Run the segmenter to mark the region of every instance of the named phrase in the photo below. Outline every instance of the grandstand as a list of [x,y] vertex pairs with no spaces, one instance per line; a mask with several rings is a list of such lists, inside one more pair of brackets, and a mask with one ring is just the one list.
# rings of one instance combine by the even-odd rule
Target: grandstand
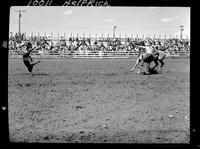
[[165,51],[170,53],[170,56],[190,56],[190,41],[187,39],[182,39],[182,40],[175,38],[170,38],[166,39],[143,37],[144,38],[136,37],[137,38],[129,37],[124,38],[118,37],[113,38],[107,37],[76,37],[70,36],[72,37],[59,36],[55,37],[51,36],[26,36],[26,33],[18,34],[16,33],[13,37],[12,32],[9,37],[9,58],[21,58],[21,56],[17,54],[16,49],[17,51],[17,46],[25,42],[30,42],[38,49],[33,52],[32,56],[36,58],[130,58],[134,57],[138,54],[137,50],[137,46],[146,41],[151,42],[153,46],[157,47],[159,51],[160,50]]

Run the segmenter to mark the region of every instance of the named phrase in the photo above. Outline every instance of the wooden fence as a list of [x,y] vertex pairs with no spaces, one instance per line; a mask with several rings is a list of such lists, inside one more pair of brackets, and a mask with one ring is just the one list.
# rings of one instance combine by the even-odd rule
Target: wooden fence
[[[108,51],[104,52],[98,51],[76,51],[70,55],[69,52],[64,52],[60,51],[62,52],[51,52],[35,53],[31,53],[31,56],[34,58],[134,58],[138,56],[138,52],[134,51]],[[168,55],[174,57],[185,56],[190,56],[190,51],[173,51],[175,52],[170,52],[170,55]],[[15,51],[17,50],[9,50],[9,58],[22,58],[22,55],[20,55]]]

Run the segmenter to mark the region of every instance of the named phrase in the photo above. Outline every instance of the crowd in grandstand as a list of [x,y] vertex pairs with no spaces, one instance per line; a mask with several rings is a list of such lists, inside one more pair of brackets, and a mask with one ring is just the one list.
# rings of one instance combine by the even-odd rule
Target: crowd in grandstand
[[53,52],[77,51],[100,51],[104,52],[109,51],[135,51],[139,45],[143,45],[143,46],[147,43],[154,47],[155,47],[159,50],[168,50],[169,52],[178,51],[190,51],[190,44],[189,40],[183,39],[182,40],[174,38],[170,39],[145,38],[112,38],[106,37],[108,38],[103,38],[71,37],[67,38],[63,37],[63,36],[58,39],[52,39],[51,37],[47,36],[25,36],[25,34],[17,34],[17,33],[14,35],[10,35],[9,38],[9,49],[12,50],[16,50],[18,46],[26,42],[30,42],[37,48],[36,52],[40,53],[41,52],[45,53],[44,52],[48,53]]

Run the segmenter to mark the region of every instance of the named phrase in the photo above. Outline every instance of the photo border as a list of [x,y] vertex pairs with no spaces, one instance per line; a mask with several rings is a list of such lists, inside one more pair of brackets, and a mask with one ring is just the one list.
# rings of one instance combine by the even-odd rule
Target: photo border
[[[155,147],[163,147],[161,146],[168,147],[200,147],[200,143],[198,143],[198,138],[200,138],[200,130],[199,128],[200,124],[198,121],[198,97],[195,98],[194,94],[195,90],[191,88],[197,84],[195,77],[192,76],[191,72],[198,71],[197,68],[191,68],[198,64],[194,62],[199,58],[191,58],[197,56],[197,54],[192,54],[192,49],[196,51],[199,50],[195,48],[195,44],[198,43],[197,38],[194,37],[194,34],[192,34],[192,30],[199,27],[197,22],[199,17],[192,17],[196,10],[196,15],[198,15],[197,11],[198,9],[197,7],[193,7],[194,3],[190,0],[132,0],[134,1],[126,0],[120,1],[112,0],[98,0],[101,1],[106,1],[110,5],[107,7],[114,7],[118,6],[123,7],[154,7],[190,7],[191,25],[190,30],[191,34],[190,38],[191,44],[190,54],[190,143],[188,144],[139,144],[139,146],[144,147],[152,146]],[[1,24],[1,50],[3,57],[0,59],[3,69],[0,74],[1,74],[1,82],[2,86],[1,91],[3,95],[0,101],[1,107],[1,144],[13,144],[11,145],[22,144],[20,143],[13,143],[9,142],[9,132],[8,123],[9,125],[8,116],[8,50],[9,28],[9,21],[10,7],[15,6],[27,6],[31,0],[23,0],[17,1],[11,0],[9,1],[5,1],[5,3],[1,5],[1,20],[3,20]],[[50,6],[59,6],[68,7],[62,5],[67,1],[65,0],[53,0]],[[138,146],[137,144],[125,144],[130,147]],[[117,146],[124,145],[124,144],[116,144]],[[197,21],[194,23],[192,23],[192,20]],[[195,83],[191,80],[195,79]],[[98,7],[97,5],[93,7]],[[98,146],[100,145],[102,144],[98,144]],[[192,66],[191,64],[194,63]],[[79,1],[75,0],[73,1]],[[65,144],[68,145],[68,143]]]

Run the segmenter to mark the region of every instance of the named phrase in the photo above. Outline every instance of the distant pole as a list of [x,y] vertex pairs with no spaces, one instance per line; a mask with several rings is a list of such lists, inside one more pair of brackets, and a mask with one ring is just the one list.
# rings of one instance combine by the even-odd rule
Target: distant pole
[[113,38],[115,38],[115,31],[117,27],[115,25],[113,28]]
[[181,25],[180,26],[180,40],[182,40],[182,32],[184,31],[183,27],[185,26]]
[[19,24],[18,33],[21,34],[21,16],[22,18],[21,12],[27,12],[24,10],[15,10],[15,12],[19,12],[19,17],[18,22]]

